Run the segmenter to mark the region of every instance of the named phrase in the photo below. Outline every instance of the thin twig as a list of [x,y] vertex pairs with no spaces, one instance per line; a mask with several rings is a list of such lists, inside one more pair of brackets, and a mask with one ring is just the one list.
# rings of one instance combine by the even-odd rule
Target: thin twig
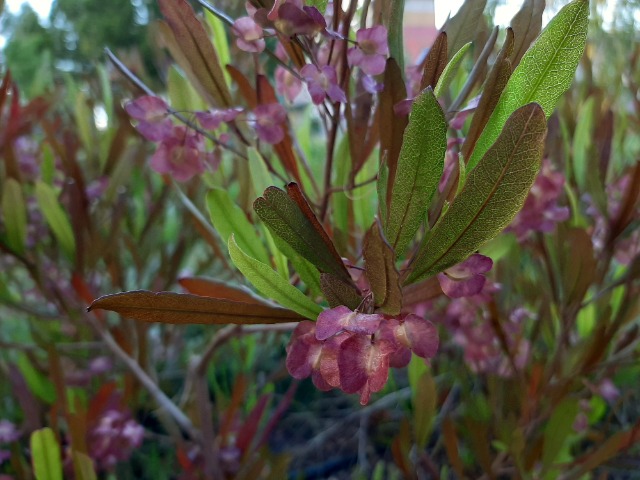
[[[194,122],[176,110],[169,107],[168,112],[190,128],[204,136],[218,146],[225,149],[246,160],[248,160],[246,155],[238,150],[219,140],[219,139],[200,127]],[[152,96],[158,96],[132,72],[107,48],[105,51],[108,58],[113,64],[127,79],[133,83],[147,95]]]
[[154,399],[158,405],[166,411],[180,428],[193,439],[196,440],[201,436],[185,413],[176,406],[173,402],[148,375],[141,366],[120,347],[115,340],[92,315],[84,314],[87,323],[91,325],[101,337],[107,347],[120,359]]

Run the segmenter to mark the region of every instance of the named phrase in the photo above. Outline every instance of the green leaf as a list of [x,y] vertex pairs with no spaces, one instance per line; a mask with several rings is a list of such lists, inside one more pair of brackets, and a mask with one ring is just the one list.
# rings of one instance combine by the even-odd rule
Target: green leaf
[[71,451],[74,467],[76,474],[76,479],[81,480],[96,480],[97,478],[96,473],[94,467],[93,460],[87,454],[74,450]]
[[546,132],[546,121],[544,113],[538,104],[530,104],[517,110],[508,120],[501,135],[479,163],[477,168],[470,172],[464,188],[454,200],[446,213],[434,226],[427,241],[422,245],[407,283],[412,283],[435,274],[462,261],[506,227],[521,208],[539,170]]
[[265,248],[259,238],[252,224],[250,223],[242,209],[232,201],[227,191],[215,188],[209,191],[206,198],[206,201],[212,223],[226,244],[232,234],[235,234],[237,241],[241,248],[254,258],[264,263],[270,263],[270,258]]
[[233,234],[228,243],[229,250],[232,261],[240,271],[254,286],[262,295],[274,299],[275,301],[309,319],[316,320],[318,315],[322,312],[322,308],[311,300],[266,264],[262,263],[243,252],[236,242]]
[[510,115],[517,109],[532,102],[538,103],[542,108],[547,118],[551,115],[560,97],[570,86],[580,59],[585,47],[588,23],[589,5],[588,0],[575,0],[563,8],[550,22],[524,56],[510,78],[486,126],[481,134],[468,162],[468,168],[473,169],[497,138]]
[[294,270],[300,277],[300,278],[310,290],[315,297],[323,295],[320,286],[320,273],[315,266],[293,250],[289,245],[277,236],[272,236],[275,246],[278,251],[279,255],[283,256],[290,261]]
[[379,222],[376,221],[364,236],[363,253],[366,275],[369,281],[374,298],[375,305],[384,313],[395,315],[399,314],[402,307],[402,293],[399,281],[399,275],[395,265],[395,253],[384,237]]
[[424,360],[414,355],[409,365],[409,377],[412,395],[413,417],[413,427],[416,443],[419,448],[425,448],[430,434],[435,416],[437,393],[436,383],[431,372],[430,368],[426,366]]
[[274,184],[274,180],[272,175],[267,167],[266,163],[261,154],[256,148],[248,147],[247,152],[251,182],[256,195],[260,195],[260,193],[266,190],[270,186]]
[[18,357],[17,366],[24,378],[31,392],[48,404],[53,404],[56,399],[56,394],[55,387],[51,381],[33,366],[26,354],[22,354]]
[[27,233],[27,217],[26,208],[22,191],[21,184],[15,179],[9,177],[5,179],[2,191],[2,207],[3,219],[5,226],[8,246],[17,253],[23,254],[25,250],[25,245]]
[[306,5],[316,7],[320,12],[324,14],[325,11],[328,4],[328,0],[306,0],[305,3]]
[[206,110],[206,105],[196,90],[183,73],[175,65],[171,65],[168,70],[167,87],[169,101],[172,108],[178,111],[191,111]]
[[350,283],[351,279],[340,257],[328,236],[314,215],[295,184],[289,184],[287,193],[275,187],[268,187],[262,197],[257,198],[254,203],[254,209],[260,218],[267,226],[274,236],[278,236],[296,252],[317,267],[320,272],[331,273]]
[[442,175],[446,148],[446,131],[447,127],[443,112],[432,91],[429,87],[415,99],[405,133],[396,173],[395,181],[392,187],[391,200],[385,234],[387,239],[397,256],[401,255],[414,237],[420,225],[425,219],[428,206]]
[[63,476],[60,447],[56,439],[53,431],[49,428],[43,428],[32,433],[30,439],[30,444],[33,469],[36,480],[62,480]]
[[58,202],[57,194],[51,186],[38,180],[35,185],[35,193],[38,205],[61,248],[68,259],[73,260],[75,252],[75,239],[69,218]]
[[153,292],[140,290],[124,292],[100,297],[89,306],[88,311],[100,309],[116,312],[124,317],[146,322],[156,322],[172,324],[213,324],[217,325],[228,324],[267,324],[300,321],[302,317],[290,310],[264,305],[186,294],[181,294],[170,292]]
[[572,426],[579,411],[579,404],[577,399],[567,398],[560,403],[554,410],[549,419],[545,428],[542,458],[543,469],[547,470],[562,451],[565,450],[565,442],[573,430]]
[[404,52],[403,29],[403,22],[405,10],[405,0],[388,0],[390,4],[389,9],[389,18],[387,27],[388,31],[388,40],[390,57],[396,60],[401,72],[404,72]]
[[439,98],[446,90],[453,79],[457,71],[464,56],[469,50],[472,44],[470,42],[463,45],[452,58],[443,71],[434,90],[434,94],[436,98]]
[[597,175],[597,165],[595,165],[595,156],[593,156],[593,135],[595,112],[595,98],[591,95],[581,107],[576,124],[572,148],[573,152],[572,159],[574,177],[581,192],[587,192],[588,175]]

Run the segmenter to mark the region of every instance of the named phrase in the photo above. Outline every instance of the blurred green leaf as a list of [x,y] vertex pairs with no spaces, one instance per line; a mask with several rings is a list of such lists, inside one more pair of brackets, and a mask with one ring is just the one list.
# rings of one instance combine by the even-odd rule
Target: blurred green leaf
[[577,399],[571,398],[566,398],[559,404],[555,408],[545,427],[542,458],[543,470],[548,470],[560,453],[566,449],[565,441],[573,431],[573,424],[579,411],[579,404]]
[[227,243],[231,235],[234,234],[240,247],[247,252],[249,255],[263,263],[270,263],[270,258],[265,248],[257,235],[254,227],[247,218],[245,212],[232,201],[227,191],[215,188],[209,191],[206,197],[206,201],[212,223],[224,242]]
[[575,0],[563,8],[550,22],[524,56],[510,78],[487,124],[479,138],[468,162],[468,168],[473,169],[498,137],[507,120],[514,111],[527,104],[533,102],[540,104],[547,118],[551,115],[560,97],[571,85],[576,69],[585,47],[588,23],[589,7],[589,0]]
[[405,0],[386,0],[390,3],[389,10],[389,14],[387,26],[388,34],[389,53],[391,58],[395,59],[400,69],[400,72],[404,72],[404,63],[405,57],[403,34],[403,24],[405,9]]
[[168,70],[167,87],[169,102],[173,109],[180,111],[191,111],[206,110],[206,105],[202,98],[197,91],[184,75],[175,65],[171,65]]
[[34,367],[29,359],[25,354],[18,355],[17,366],[24,378],[31,392],[48,404],[52,404],[56,398],[56,393],[54,385],[47,377],[42,374]]
[[36,480],[62,480],[63,476],[60,447],[56,439],[53,431],[49,428],[43,428],[32,433],[30,439],[30,445],[33,469]]
[[74,258],[75,250],[75,239],[69,218],[59,203],[57,195],[53,187],[38,180],[35,185],[35,193],[38,205],[61,248],[65,255],[71,260]]
[[469,50],[472,44],[471,42],[470,42],[463,45],[450,60],[441,74],[434,90],[434,96],[437,98],[441,97],[446,91],[458,70],[461,62],[465,55]]
[[546,132],[546,119],[543,111],[538,104],[529,104],[517,110],[508,120],[500,136],[478,165],[469,175],[464,188],[455,199],[446,213],[433,228],[427,240],[420,249],[407,283],[412,283],[433,275],[462,261],[506,227],[521,208],[538,172],[543,151]]
[[448,47],[448,58],[452,59],[455,53],[459,51],[465,44],[474,40],[477,32],[481,24],[479,20],[483,15],[486,4],[486,0],[466,0],[455,15],[447,20],[442,29],[447,33]]
[[87,152],[94,152],[94,130],[95,124],[92,110],[89,108],[87,98],[82,91],[78,91],[75,97],[74,110],[77,130],[81,140]]
[[3,220],[7,237],[7,244],[11,249],[20,254],[24,254],[27,234],[27,213],[21,185],[18,181],[10,177],[5,179],[2,191],[2,206]]
[[96,480],[97,477],[95,471],[93,461],[87,454],[74,450],[72,450],[71,453],[72,457],[77,480]]
[[273,299],[280,304],[294,311],[307,318],[315,320],[322,311],[321,307],[315,303],[278,274],[270,267],[243,252],[236,242],[233,235],[229,238],[228,247],[232,261],[240,271],[254,286],[262,295]]
[[430,369],[426,365],[423,359],[414,355],[409,365],[409,376],[412,394],[413,416],[413,427],[416,443],[419,448],[425,448],[430,434],[435,416],[437,393],[435,381]]
[[402,255],[426,217],[428,205],[438,185],[443,170],[446,147],[446,124],[443,111],[432,91],[429,87],[415,99],[405,133],[392,191],[388,222],[384,234],[398,257]]
[[593,139],[593,135],[595,112],[595,98],[591,96],[581,105],[573,138],[572,149],[573,153],[572,158],[573,171],[575,180],[581,192],[587,192],[587,187],[588,175],[598,175],[597,169],[592,171],[589,167],[596,166],[589,160],[594,148]]
[[328,3],[328,0],[305,0],[305,5],[316,7],[320,12],[324,14],[325,11]]

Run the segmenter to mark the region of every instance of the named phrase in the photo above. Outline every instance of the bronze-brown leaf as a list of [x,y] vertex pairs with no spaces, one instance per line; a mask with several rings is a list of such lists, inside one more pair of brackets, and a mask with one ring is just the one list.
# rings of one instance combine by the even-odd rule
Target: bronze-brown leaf
[[383,312],[392,315],[399,314],[402,307],[402,292],[399,281],[399,275],[395,265],[395,253],[384,237],[379,223],[377,220],[368,231],[364,239],[363,254],[365,262],[365,269],[374,297],[375,305]]
[[97,299],[89,306],[88,311],[99,309],[113,311],[125,317],[140,321],[176,324],[263,324],[283,323],[303,320],[305,318],[290,310],[268,306],[227,300],[217,299],[188,294],[181,294],[170,292],[155,292],[139,290],[125,292],[103,296]]

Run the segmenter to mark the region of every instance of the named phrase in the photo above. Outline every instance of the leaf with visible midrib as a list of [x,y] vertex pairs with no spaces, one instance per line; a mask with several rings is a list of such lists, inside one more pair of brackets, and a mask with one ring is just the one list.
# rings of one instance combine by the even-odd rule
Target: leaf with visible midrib
[[425,219],[429,203],[437,187],[443,171],[446,148],[446,131],[447,127],[443,112],[430,87],[428,88],[415,99],[405,133],[397,167],[395,181],[392,187],[391,199],[385,233],[386,238],[398,257],[402,254],[413,238],[421,224]]
[[33,432],[30,438],[31,453],[34,475],[37,480],[62,480],[63,476],[60,447],[55,437],[53,430],[47,427]]
[[228,246],[230,255],[233,262],[240,271],[254,286],[262,295],[273,299],[280,304],[314,321],[322,310],[322,308],[306,296],[286,279],[281,276],[268,265],[262,263],[243,252],[237,244],[233,235],[229,239]]
[[529,104],[517,110],[508,120],[501,135],[469,176],[463,189],[431,232],[428,241],[421,247],[406,283],[413,283],[443,270],[462,261],[506,227],[521,208],[539,169],[546,132],[546,119],[542,108],[536,104]]
[[254,203],[254,209],[259,217],[267,226],[273,235],[279,237],[295,251],[315,266],[321,272],[331,273],[351,284],[351,278],[335,248],[308,206],[303,211],[302,206],[305,201],[297,191],[289,186],[289,195],[276,187],[270,187],[266,189],[262,197],[257,198]]
[[125,292],[103,296],[95,300],[87,310],[101,309],[116,312],[124,317],[146,322],[156,322],[174,324],[262,324],[281,323],[299,321],[304,318],[293,311],[274,307],[186,294],[182,294],[170,292],[154,292],[141,290]]
[[253,226],[247,218],[244,211],[236,204],[231,199],[227,191],[215,188],[208,192],[206,199],[207,207],[209,211],[211,222],[220,235],[225,244],[231,235],[235,234],[239,245],[253,257],[264,263],[268,263],[270,259]]
[[395,265],[395,255],[391,247],[383,236],[380,225],[377,220],[365,235],[363,247],[363,255],[365,263],[365,269],[374,297],[375,305],[380,308],[383,313],[394,315],[399,314],[402,307],[402,292],[399,282],[399,275]]
[[524,56],[510,78],[487,124],[479,138],[468,162],[468,168],[473,169],[497,138],[510,115],[518,108],[532,102],[538,103],[544,111],[547,118],[551,115],[560,97],[570,86],[585,46],[587,33],[589,8],[589,0],[575,0],[563,8],[550,22]]

